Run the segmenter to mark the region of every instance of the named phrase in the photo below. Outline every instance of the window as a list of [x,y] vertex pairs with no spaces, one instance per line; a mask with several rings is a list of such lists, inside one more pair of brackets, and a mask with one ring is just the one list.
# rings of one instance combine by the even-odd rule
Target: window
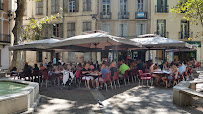
[[128,25],[126,24],[119,24],[119,28],[117,29],[119,29],[118,34],[120,37],[127,37],[128,35]]
[[166,37],[166,20],[157,20],[157,34],[163,37]]
[[137,11],[139,12],[143,12],[144,4],[143,5],[143,0],[136,0],[138,1],[137,6]]
[[43,0],[39,1],[36,1],[36,15],[42,15],[43,13]]
[[102,8],[103,12],[103,15],[109,15],[110,11],[110,0],[103,0]]
[[102,25],[101,23],[101,30],[109,33],[108,34],[112,33],[111,32],[111,25],[107,23],[103,23]]
[[189,34],[189,21],[185,20],[181,20],[181,39],[186,39],[190,37]]
[[42,62],[42,53],[43,52],[39,51],[37,53],[37,62]]
[[83,22],[83,32],[87,31],[91,31],[92,29],[91,30],[92,26],[92,23],[90,22]]
[[68,23],[67,26],[67,37],[70,37],[75,36],[75,23]]
[[157,12],[163,13],[167,13],[168,11],[167,0],[157,0]]
[[83,11],[91,11],[91,0],[83,0]]
[[54,13],[59,13],[59,1],[57,0],[52,0],[51,3],[51,11],[52,15]]
[[53,24],[53,36],[58,37],[63,37],[63,25],[61,24]]
[[64,7],[63,11],[66,12],[78,12],[79,10],[79,0],[64,0]]
[[137,23],[136,26],[136,36],[137,36],[141,35],[146,34],[146,23]]
[[120,0],[120,12],[125,13],[129,12],[128,11],[128,9],[127,0]]

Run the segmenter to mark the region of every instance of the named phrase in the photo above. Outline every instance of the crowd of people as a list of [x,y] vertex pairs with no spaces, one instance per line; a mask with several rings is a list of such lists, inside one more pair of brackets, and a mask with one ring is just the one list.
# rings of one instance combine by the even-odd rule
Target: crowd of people
[[[130,71],[134,69],[138,70],[137,71],[138,76],[139,75],[138,71],[142,69],[145,73],[145,69],[149,69],[150,72],[152,77],[156,78],[156,85],[159,86],[161,80],[166,83],[166,87],[169,87],[168,80],[175,80],[179,78],[180,78],[180,74],[187,73],[189,73],[192,69],[197,63],[195,59],[192,60],[187,62],[185,61],[172,61],[170,64],[166,61],[159,65],[157,63],[153,63],[152,60],[151,60],[144,62],[140,60],[129,60],[131,59],[126,60],[122,60],[118,62],[114,61],[110,62],[103,61],[102,64],[99,64],[98,61],[94,64],[93,62],[87,62],[76,64],[71,63],[65,64],[67,63],[62,63],[60,59],[57,63],[54,59],[53,62],[48,62],[47,58],[44,59],[46,60],[44,64],[42,63],[41,63],[39,68],[37,64],[34,64],[34,67],[31,67],[26,61],[25,63],[22,74],[28,72],[31,74],[33,72],[48,70],[50,72],[58,73],[62,73],[63,75],[67,75],[67,72],[70,72],[75,73],[76,71],[80,71],[83,76],[81,79],[85,79],[87,82],[87,86],[90,90],[90,79],[92,84],[92,88],[100,89],[99,88],[99,82],[102,82],[105,77],[107,73],[111,72],[111,77],[113,77],[115,72],[119,71],[120,72],[119,77],[123,77],[123,74],[125,74],[125,71],[129,70],[128,76],[129,74],[130,76]],[[170,74],[160,75],[155,73],[155,72],[160,70],[164,70],[170,72]],[[96,72],[99,76],[100,74],[102,78],[95,77],[87,75],[88,74],[93,72]],[[15,72],[18,70],[14,67],[11,71]],[[176,80],[175,83],[177,83]]]

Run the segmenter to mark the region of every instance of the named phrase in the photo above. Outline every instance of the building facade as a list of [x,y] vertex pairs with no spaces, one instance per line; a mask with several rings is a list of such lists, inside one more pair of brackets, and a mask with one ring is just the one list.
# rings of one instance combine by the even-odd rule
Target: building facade
[[[49,0],[33,1],[27,0],[27,7],[25,12],[24,21],[24,25],[28,24],[30,18],[34,18],[39,19],[48,16],[55,15],[59,17],[63,17],[64,18],[59,18],[52,21],[49,25],[52,25],[48,29],[44,31],[45,35],[41,37],[50,37],[55,36],[53,37],[67,38],[72,36],[84,34],[82,33],[88,31],[100,30],[108,32],[109,34],[126,38],[132,38],[142,34],[150,33],[150,19],[151,15],[150,11],[151,7],[150,2],[152,0]],[[42,62],[46,56],[50,61],[51,57],[49,56],[54,56],[61,59],[65,62],[80,62],[85,61],[96,60],[96,53],[79,53],[69,52],[57,53],[53,54],[42,52],[26,52],[25,57],[25,61],[32,63],[37,63]],[[107,58],[111,57],[111,59],[118,59],[119,56],[127,53],[110,52],[112,53],[97,53],[97,60],[100,61]],[[32,55],[32,58],[29,56]]]
[[10,64],[10,54],[8,49],[8,45],[9,47],[11,42],[10,38],[10,34],[11,32],[10,25],[11,21],[10,17],[12,12],[11,11],[11,0],[0,0],[0,69],[8,69]]
[[[183,18],[184,16],[184,12],[180,14],[170,12],[170,8],[171,10],[174,6],[175,7],[179,0],[152,0],[151,3],[151,33],[160,35],[164,37],[170,38],[178,40],[185,41],[196,46],[197,47],[197,51],[185,51],[187,50],[180,52],[170,52],[166,53],[167,60],[171,61],[175,59],[178,60],[190,60],[190,58],[194,57],[198,60],[196,61],[203,61],[203,53],[201,53],[203,50],[201,46],[202,44],[202,38],[201,34],[198,34],[196,33],[202,31],[202,27],[200,23],[200,21],[198,25],[192,24],[190,22]],[[154,60],[156,60],[157,61],[162,59],[163,57],[163,51],[160,50],[153,53]]]

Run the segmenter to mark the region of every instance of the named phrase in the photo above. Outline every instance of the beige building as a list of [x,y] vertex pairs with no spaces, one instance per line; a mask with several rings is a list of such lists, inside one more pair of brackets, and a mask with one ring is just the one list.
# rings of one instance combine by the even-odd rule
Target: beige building
[[10,56],[8,48],[8,46],[10,46],[11,41],[10,38],[11,29],[10,31],[11,15],[12,17],[11,12],[12,14],[11,7],[11,0],[0,0],[0,69],[8,69],[9,67],[10,61],[10,57],[8,56]]
[[[128,38],[132,38],[142,34],[150,33],[150,19],[151,15],[150,12],[151,6],[150,4],[151,0],[49,0],[33,1],[27,0],[27,7],[25,12],[24,21],[24,26],[28,23],[30,18],[34,18],[39,19],[46,16],[55,15],[59,17],[63,17],[64,18],[59,18],[49,23],[51,25],[48,29],[44,31],[45,34],[41,37],[50,37],[52,36],[64,38],[82,34],[82,33],[87,31],[102,30],[107,32],[112,35]],[[65,62],[78,62],[94,60],[94,62],[96,58],[94,53],[75,53],[71,52],[57,53],[53,54],[42,52],[44,53],[38,52],[26,52],[25,57],[25,61],[33,64],[36,63],[42,62],[45,57],[48,57],[49,61],[51,58],[51,56],[55,56]],[[97,60],[100,61],[103,59],[111,58],[112,59],[117,59],[124,54],[128,54],[126,53],[110,52],[112,53],[97,53]],[[143,52],[142,51],[140,55],[141,57]]]
[[[171,13],[170,10],[172,8],[177,4],[178,0],[152,0],[151,3],[151,33],[159,34],[159,35],[170,38],[178,40],[185,41],[198,47],[196,52],[187,51],[181,52],[171,52],[167,53],[167,59],[170,61],[174,59],[179,60],[187,59],[188,60],[192,57],[194,57],[199,61],[203,62],[203,53],[201,53],[203,50],[201,46],[202,44],[201,37],[196,37],[197,33],[197,32],[202,31],[202,28],[200,24],[198,26],[194,24],[192,24],[183,18],[184,17],[184,13],[180,14],[175,13]],[[157,61],[163,58],[163,51],[157,51],[157,54],[155,51],[153,54],[154,60],[158,60]],[[192,40],[187,39],[189,38],[192,38]]]

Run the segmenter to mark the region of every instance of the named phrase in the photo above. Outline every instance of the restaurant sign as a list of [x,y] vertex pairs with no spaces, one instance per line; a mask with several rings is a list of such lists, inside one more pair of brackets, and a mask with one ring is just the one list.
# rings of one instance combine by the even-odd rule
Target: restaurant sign
[[199,41],[188,41],[186,42],[194,46],[195,47],[201,47],[201,42]]

